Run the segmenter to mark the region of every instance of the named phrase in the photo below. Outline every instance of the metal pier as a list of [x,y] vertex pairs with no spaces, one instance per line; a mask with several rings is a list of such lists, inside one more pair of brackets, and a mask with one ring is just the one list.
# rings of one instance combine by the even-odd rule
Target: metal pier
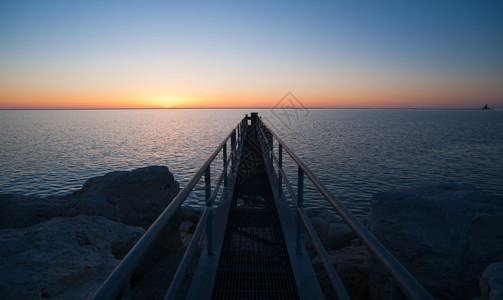
[[275,299],[323,298],[323,295],[307,255],[296,257],[295,247],[288,248],[287,244],[295,245],[295,233],[290,230],[285,233],[283,228],[294,228],[294,224],[287,206],[282,204],[272,187],[276,182],[270,179],[259,139],[258,120],[256,116],[252,116],[244,141],[240,160],[237,169],[234,191],[229,200],[229,208],[216,211],[223,214],[218,218],[226,221],[221,223],[218,230],[215,227],[215,241],[212,256],[201,256],[187,298],[192,299]]
[[[429,294],[415,279],[321,182],[297,156],[262,121],[255,112],[250,117],[246,116],[227,136],[194,176],[173,200],[109,276],[96,293],[94,299],[130,298],[130,280],[132,275],[176,212],[200,180],[204,177],[206,205],[173,279],[168,284],[165,299],[323,299],[324,297],[303,243],[303,231],[309,237],[322,262],[331,284],[339,299],[350,299],[303,207],[304,180],[306,176],[360,238],[375,258],[389,273],[392,284],[390,298],[401,299],[402,294],[411,299],[433,299]],[[297,166],[297,186],[293,187],[283,169],[283,151],[287,154]],[[190,283],[188,292],[180,293],[180,288],[188,276]],[[218,180],[211,181],[212,167],[221,170]],[[297,210],[295,219],[288,207],[288,195]],[[188,273],[190,262],[194,256],[198,261],[194,272]],[[195,257],[201,241],[205,241],[199,257]],[[215,163],[217,157],[221,158],[221,167]],[[277,155],[273,149],[273,141],[277,146]]]
[[212,299],[298,299],[299,297],[291,264],[274,198],[262,155],[260,150],[258,138],[255,130],[251,130],[247,134],[243,150],[243,155],[238,168],[238,182],[233,196],[213,291]]

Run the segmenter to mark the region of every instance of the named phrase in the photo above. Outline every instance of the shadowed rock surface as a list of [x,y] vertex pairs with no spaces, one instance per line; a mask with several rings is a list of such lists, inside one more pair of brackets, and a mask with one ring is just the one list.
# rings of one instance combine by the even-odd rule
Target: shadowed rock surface
[[[446,299],[468,299],[479,295],[479,280],[485,268],[491,263],[503,261],[503,198],[478,190],[472,186],[459,184],[441,184],[376,194],[372,199],[369,217],[369,228],[391,252],[423,285],[435,297]],[[388,288],[387,277],[378,264],[373,264],[369,283],[371,295],[376,299],[387,298]]]
[[[82,299],[89,298],[123,257],[179,191],[179,186],[167,167],[155,166],[129,171],[112,172],[105,175],[89,179],[80,190],[66,196],[41,198],[32,196],[12,195],[0,195],[0,294],[5,298],[38,299],[49,298]],[[140,277],[149,272],[149,267],[157,262],[158,257],[171,253],[182,246],[179,230],[181,218],[181,210],[179,210],[151,252],[142,263],[135,276]]]
[[480,286],[482,297],[482,299],[494,300],[503,299],[503,262],[498,262],[500,263],[495,263],[491,264],[487,267],[482,275],[480,282]]
[[[351,299],[368,299],[369,295],[368,288],[368,277],[370,270],[370,266],[369,253],[366,247],[360,244],[361,245],[349,245],[337,250],[331,250],[327,251],[331,261],[335,268],[340,278],[344,284]],[[323,274],[319,280],[325,292],[325,296],[330,299],[337,299],[336,295],[324,270],[321,259],[318,255],[316,258],[312,260],[313,265],[318,274]]]
[[[4,229],[0,230],[0,293],[4,299],[23,298],[51,298],[57,295],[76,296],[83,298],[92,296],[91,292],[97,289],[101,283],[124,255],[142,235],[145,230],[140,227],[129,226],[98,216],[86,216],[83,215],[69,218],[54,218],[33,226],[17,229]],[[86,283],[87,289],[79,287],[82,283]]]
[[[337,215],[327,211],[316,212],[312,211],[306,211],[311,218],[311,222],[326,250],[338,274],[345,286],[351,299],[368,299],[368,279],[370,268],[370,261],[368,249],[361,242],[347,224],[342,221]],[[327,299],[334,299],[337,297],[322,263],[321,259],[318,255],[310,239],[304,233],[304,240],[307,251],[312,258],[312,263],[322,289],[324,294]]]

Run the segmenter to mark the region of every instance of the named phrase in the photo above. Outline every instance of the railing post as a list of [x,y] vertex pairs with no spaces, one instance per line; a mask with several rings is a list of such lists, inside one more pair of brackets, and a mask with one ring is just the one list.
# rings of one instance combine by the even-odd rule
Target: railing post
[[274,141],[272,134],[268,129],[268,128],[265,127],[265,124],[264,126],[264,132],[266,132],[266,134],[270,148],[270,149],[272,152],[274,148],[273,147],[273,139]]
[[237,142],[239,145],[239,141],[241,140],[241,126],[237,126],[237,130],[236,128],[237,134]]
[[273,146],[273,137],[271,133],[269,132],[267,128],[266,129],[268,139],[269,149],[270,147],[269,152],[270,168],[273,169],[273,153],[274,155]]
[[[208,218],[207,221],[207,252],[208,256],[214,255],[213,254],[213,220],[212,213],[210,213]],[[205,172],[205,196],[207,209],[212,209],[212,204],[210,200],[211,194],[211,174],[210,167],[209,165]]]
[[231,136],[231,148],[232,166],[235,167],[235,163],[236,145],[236,130],[234,130]]
[[297,202],[297,242],[296,247],[297,255],[302,255],[302,222],[300,214],[300,210],[302,209],[303,205],[303,191],[304,183],[303,176],[304,178],[304,173],[300,166],[299,165],[298,169]]
[[279,142],[278,145],[278,154],[279,158],[278,175],[278,198],[281,199],[282,195],[282,178],[281,171],[283,159],[283,148],[281,144]]
[[224,184],[224,188],[227,188],[228,186],[228,173],[227,166],[228,168],[227,155],[227,141],[223,146],[223,160]]

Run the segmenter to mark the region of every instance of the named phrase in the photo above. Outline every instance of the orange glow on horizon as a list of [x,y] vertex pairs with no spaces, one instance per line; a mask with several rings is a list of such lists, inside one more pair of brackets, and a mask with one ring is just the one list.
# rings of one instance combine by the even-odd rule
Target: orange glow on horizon
[[[28,93],[21,95],[0,95],[0,108],[9,109],[77,109],[150,108],[258,108],[274,107],[279,105],[290,107],[290,102],[279,103],[284,95],[277,95],[271,96],[267,93],[243,94],[212,94],[208,95],[191,93],[148,93],[131,96],[127,95],[113,94],[98,95],[84,94],[78,96],[61,94],[57,95],[39,94],[36,98]],[[348,90],[337,93],[303,92],[294,93],[300,104],[306,107],[341,108],[427,108],[472,107],[476,108],[488,102],[493,107],[501,107],[503,103],[491,98],[489,93],[485,95],[478,95],[471,93],[460,94],[459,92],[443,93],[412,93],[408,91],[401,91],[377,90],[362,92],[356,92],[352,90]],[[474,99],[490,99],[478,102],[474,103]]]

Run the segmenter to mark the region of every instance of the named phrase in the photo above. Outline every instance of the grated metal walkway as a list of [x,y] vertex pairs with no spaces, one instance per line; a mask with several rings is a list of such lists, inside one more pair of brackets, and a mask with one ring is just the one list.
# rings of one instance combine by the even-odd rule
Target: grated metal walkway
[[245,142],[243,157],[239,167],[239,178],[231,205],[228,219],[212,297],[214,299],[298,299],[299,297],[291,264],[275,202],[261,153],[258,152],[257,143],[252,129]]
[[259,298],[280,299],[298,299],[296,286],[285,243],[282,235],[282,231],[278,216],[275,210],[273,199],[262,199],[266,205],[258,209],[237,203],[231,209],[226,231],[221,255],[217,273],[213,296],[214,299],[255,299]]

